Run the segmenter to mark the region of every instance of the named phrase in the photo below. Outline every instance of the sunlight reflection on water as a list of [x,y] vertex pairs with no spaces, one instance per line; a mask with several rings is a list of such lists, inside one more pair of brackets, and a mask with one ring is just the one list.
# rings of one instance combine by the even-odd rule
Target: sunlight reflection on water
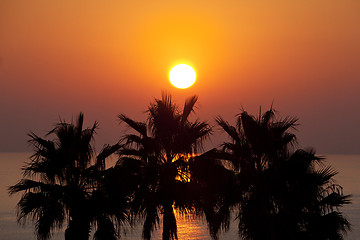
[[190,240],[203,239],[209,239],[208,229],[207,228],[204,222],[200,219],[188,218],[180,216],[177,218],[178,226],[178,235],[179,239],[186,239]]
[[[206,222],[201,218],[194,216],[195,217],[189,216],[183,216],[179,214],[176,214],[177,223],[178,231],[178,236],[179,240],[206,240],[211,239],[208,230]],[[142,224],[140,224],[135,227],[127,232],[126,235],[122,235],[121,239],[130,240],[141,239],[141,228]],[[219,234],[219,239],[229,240],[238,239],[237,227],[237,223],[233,222],[232,226],[228,232],[223,233]],[[152,234],[152,239],[157,240],[161,240],[162,228],[162,224],[160,221],[160,227]]]

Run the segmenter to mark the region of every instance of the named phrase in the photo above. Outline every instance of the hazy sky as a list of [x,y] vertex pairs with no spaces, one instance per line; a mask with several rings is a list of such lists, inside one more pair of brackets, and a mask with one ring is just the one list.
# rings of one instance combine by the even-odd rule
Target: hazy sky
[[[302,147],[312,146],[320,153],[360,153],[360,0],[313,0],[291,1],[286,0],[258,1],[240,0],[208,1],[126,1],[0,0],[0,151],[29,151],[27,134],[30,130],[42,136],[61,118],[69,121],[81,111],[85,113],[85,119],[88,126],[95,120],[100,122],[97,138],[98,145],[115,143],[125,131],[124,126],[118,126],[117,116],[120,112],[139,120],[147,118],[144,113],[151,100],[161,97],[161,90],[172,94],[181,106],[187,96],[199,94],[199,106],[196,117],[214,124],[214,117],[219,114],[231,123],[242,108],[256,115],[260,105],[265,110],[273,103],[281,116],[299,116],[298,138]],[[175,89],[168,81],[169,70],[177,63],[188,63],[195,68],[198,78],[194,86],[186,90]],[[216,134],[207,147],[215,146],[225,138],[225,134]]]

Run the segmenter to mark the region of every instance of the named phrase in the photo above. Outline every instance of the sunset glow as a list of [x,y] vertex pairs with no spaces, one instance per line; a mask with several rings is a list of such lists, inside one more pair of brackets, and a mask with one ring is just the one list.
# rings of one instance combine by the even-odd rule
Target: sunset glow
[[[293,113],[302,119],[300,140],[316,146],[321,152],[357,152],[356,135],[351,127],[340,130],[337,126],[341,116],[349,116],[349,126],[357,124],[360,114],[350,108],[360,102],[359,92],[360,86],[360,30],[360,1],[345,0],[340,2],[323,0],[290,2],[281,0],[256,2],[227,0],[223,3],[198,1],[184,1],[132,2],[117,1],[107,4],[97,1],[75,1],[71,4],[60,1],[4,1],[0,2],[0,72],[2,113],[3,136],[9,136],[0,146],[2,151],[25,151],[28,145],[22,139],[24,133],[35,126],[40,129],[49,122],[55,122],[61,114],[65,119],[82,110],[101,122],[103,134],[99,140],[99,145],[115,139],[117,133],[110,128],[117,126],[112,120],[118,111],[140,113],[150,100],[165,90],[173,94],[180,101],[186,98],[188,93],[199,95],[201,104],[200,114],[206,119],[211,119],[218,114],[235,115],[241,106],[255,112],[259,105],[267,105],[274,101],[274,107],[284,112]],[[184,91],[180,91],[169,82],[169,72],[173,66],[184,63],[194,67],[197,74],[196,84]],[[323,135],[330,131],[336,131],[332,136],[341,136],[338,140]],[[331,117],[333,109],[338,111],[335,117]],[[27,121],[16,121],[27,116]]]
[[[319,238],[318,227],[330,234],[344,234],[346,240],[360,239],[360,199],[359,179],[360,163],[360,0],[254,1],[225,0],[221,1],[190,0],[174,1],[98,1],[0,0],[0,170],[0,240],[31,240],[37,237],[43,239],[85,239],[89,238],[137,240],[141,239],[218,240],[257,239],[291,239],[295,238],[338,239],[326,236]],[[340,224],[323,224],[327,217],[331,211],[341,209],[333,194],[342,194],[338,200],[347,201]],[[28,225],[33,228],[22,229],[16,222]],[[354,228],[348,232],[348,221]],[[332,161],[328,168],[325,158]],[[318,174],[325,176],[322,182]]]

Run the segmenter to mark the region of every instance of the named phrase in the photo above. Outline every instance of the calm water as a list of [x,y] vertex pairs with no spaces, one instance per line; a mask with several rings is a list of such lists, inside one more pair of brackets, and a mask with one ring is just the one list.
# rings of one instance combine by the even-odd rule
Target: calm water
[[[29,153],[0,153],[0,239],[5,240],[35,240],[33,225],[27,225],[22,227],[17,225],[15,217],[15,207],[20,197],[19,195],[9,197],[7,193],[7,187],[16,183],[21,177],[21,168],[30,155]],[[345,239],[352,240],[360,239],[360,188],[359,183],[360,175],[360,155],[327,155],[326,165],[331,164],[339,173],[335,178],[338,184],[343,185],[345,194],[351,194],[353,203],[343,208],[343,212],[347,215],[352,225],[353,230],[349,233]],[[179,239],[188,240],[201,240],[210,239],[206,225],[202,219],[200,219],[178,216],[178,233]],[[132,240],[141,239],[141,226],[133,229],[126,227],[126,235],[123,234],[121,239]],[[220,240],[240,239],[237,236],[237,222],[234,221],[229,231],[220,235]],[[53,239],[60,240],[64,239],[63,233],[59,232],[54,235]],[[161,239],[161,228],[154,233],[154,239]]]

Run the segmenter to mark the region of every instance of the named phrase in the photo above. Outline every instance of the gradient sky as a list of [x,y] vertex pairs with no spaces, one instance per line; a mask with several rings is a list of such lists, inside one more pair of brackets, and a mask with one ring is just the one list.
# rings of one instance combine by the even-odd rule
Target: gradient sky
[[[260,1],[237,0],[211,1],[139,1],[96,1],[0,0],[0,151],[30,151],[27,134],[30,130],[42,136],[61,118],[69,121],[81,111],[85,113],[85,119],[88,126],[95,120],[101,122],[96,139],[98,145],[115,143],[125,131],[124,126],[119,126],[116,115],[122,112],[137,120],[145,120],[144,112],[152,99],[161,97],[161,91],[168,91],[181,106],[187,96],[199,94],[199,106],[196,117],[214,124],[214,116],[219,115],[234,123],[234,116],[243,108],[253,114],[258,114],[260,104],[265,111],[272,103],[281,116],[299,116],[298,138],[301,147],[313,147],[320,153],[360,153],[360,0],[312,0],[292,1],[284,0]],[[169,83],[168,74],[171,67],[178,63],[187,63],[194,67],[198,75],[196,84],[187,90],[176,89]],[[226,136],[216,133],[206,147],[216,147]]]

